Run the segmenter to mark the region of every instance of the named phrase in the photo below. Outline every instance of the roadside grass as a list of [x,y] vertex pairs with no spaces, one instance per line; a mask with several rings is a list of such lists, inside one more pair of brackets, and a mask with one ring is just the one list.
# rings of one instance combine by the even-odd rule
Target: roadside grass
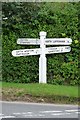
[[[31,94],[37,96],[41,95],[39,96],[46,96],[57,95],[61,96],[60,95],[64,96],[73,97],[78,97],[78,86],[68,86],[58,85],[44,84],[34,84],[30,83],[32,84],[28,84],[14,83],[2,82],[2,88],[6,88],[10,89],[8,88],[22,89],[25,95],[26,94]],[[0,85],[1,87],[1,82]]]
[[[40,99],[45,98],[49,99],[47,100],[48,102],[52,101],[50,102],[55,101],[60,102],[61,100],[61,103],[70,103],[72,102],[75,103],[79,102],[77,101],[80,96],[79,97],[78,90],[78,86],[67,86],[59,85],[43,84],[34,83],[26,84],[20,83],[16,83],[2,82],[2,94],[8,96],[8,97],[13,94],[13,96],[19,97],[27,95],[32,96],[38,98],[36,97],[40,97],[42,98]],[[0,83],[0,88],[1,86],[1,81]]]

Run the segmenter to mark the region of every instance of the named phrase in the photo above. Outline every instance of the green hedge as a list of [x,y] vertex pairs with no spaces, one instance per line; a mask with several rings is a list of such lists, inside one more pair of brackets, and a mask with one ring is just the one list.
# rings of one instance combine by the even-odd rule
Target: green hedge
[[68,84],[75,85],[80,84],[80,79],[78,63],[79,50],[80,48],[79,40],[78,21],[78,14],[79,12],[78,3],[33,3],[35,4],[29,3],[3,3],[2,7],[3,9],[3,18],[8,17],[8,19],[7,20],[3,19],[3,32],[2,49],[3,47],[2,56],[2,77],[3,81],[27,83],[36,82],[38,82],[39,78],[39,56],[13,57],[11,54],[12,50],[17,49],[15,50],[19,49],[36,48],[36,46],[25,46],[17,45],[17,39],[22,37],[31,38],[39,38],[39,32],[42,31],[46,31],[47,33],[47,37],[51,38],[55,38],[66,37],[72,38],[72,46],[71,44],[72,49],[70,53],[58,54],[47,55],[47,75],[48,83],[55,84]]

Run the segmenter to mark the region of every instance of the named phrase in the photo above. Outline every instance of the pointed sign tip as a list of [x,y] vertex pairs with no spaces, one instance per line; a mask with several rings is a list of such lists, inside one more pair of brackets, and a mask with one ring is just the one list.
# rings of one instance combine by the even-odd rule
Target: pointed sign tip
[[15,56],[15,51],[13,49],[12,54],[12,56]]

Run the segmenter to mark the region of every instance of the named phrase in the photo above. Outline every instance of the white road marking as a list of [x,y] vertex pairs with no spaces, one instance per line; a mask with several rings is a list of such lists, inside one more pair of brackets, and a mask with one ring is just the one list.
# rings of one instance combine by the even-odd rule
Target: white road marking
[[74,109],[76,110],[64,110],[67,112],[78,112],[78,110]]
[[2,116],[2,118],[15,118],[15,116]]
[[40,113],[50,113],[59,112],[63,112],[61,111],[40,111]]
[[[38,114],[33,114],[35,113],[28,111],[29,112],[16,113],[12,113],[15,115],[22,115],[24,117],[34,117],[39,116],[37,117],[41,116],[45,116],[45,114],[49,114],[48,113],[54,116],[68,115],[75,113],[75,114],[79,114],[80,112],[80,110],[79,112],[76,108],[75,110],[71,110],[57,111],[39,111]],[[3,116],[5,115],[0,113],[0,119],[3,118],[15,118],[17,116]]]
[[20,113],[23,114],[28,114],[26,112],[22,112],[24,113]]
[[50,114],[53,115],[63,115],[65,113],[53,113],[55,114]]
[[55,116],[59,115],[63,115],[67,114],[70,115],[72,113],[55,113],[50,115],[57,115]]
[[5,114],[0,113],[0,117],[1,116]]
[[46,116],[42,114],[32,114],[34,115],[29,114],[28,115],[24,115],[24,117],[31,116],[29,117],[34,116],[32,117],[41,116]]
[[20,115],[22,113],[12,113],[15,115]]
[[27,112],[27,114],[32,114],[32,112]]
[[21,115],[24,114],[22,115],[27,114],[32,114],[32,112],[23,112],[21,113],[12,113],[15,115]]
[[76,114],[80,114],[80,112],[75,112]]
[[30,117],[34,115],[29,114],[31,115],[24,115],[24,117],[25,117],[29,116],[27,117],[31,116]]
[[[21,115],[25,117],[29,117],[38,116],[46,116],[44,115],[50,113],[50,114],[55,116],[64,115],[69,115],[73,113],[78,114],[80,113],[80,111],[77,110],[79,109],[73,109],[71,110],[67,109],[69,110],[59,111],[39,111],[38,114],[34,114],[34,113],[30,111],[26,112],[18,113],[20,112],[16,113],[12,113],[15,115]],[[0,113],[0,118],[15,118],[17,116],[4,116],[4,114]]]
[[46,115],[40,114],[37,116],[44,116]]

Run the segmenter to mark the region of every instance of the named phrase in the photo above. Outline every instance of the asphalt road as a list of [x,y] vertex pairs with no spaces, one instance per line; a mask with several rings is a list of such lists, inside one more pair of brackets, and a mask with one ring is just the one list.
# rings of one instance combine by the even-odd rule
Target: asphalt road
[[78,114],[80,113],[80,110],[78,106],[76,105],[66,105],[50,104],[32,103],[16,102],[5,102],[7,101],[3,102],[0,102],[0,104],[2,103],[2,113],[0,110],[1,114],[0,112],[0,118],[78,118]]

